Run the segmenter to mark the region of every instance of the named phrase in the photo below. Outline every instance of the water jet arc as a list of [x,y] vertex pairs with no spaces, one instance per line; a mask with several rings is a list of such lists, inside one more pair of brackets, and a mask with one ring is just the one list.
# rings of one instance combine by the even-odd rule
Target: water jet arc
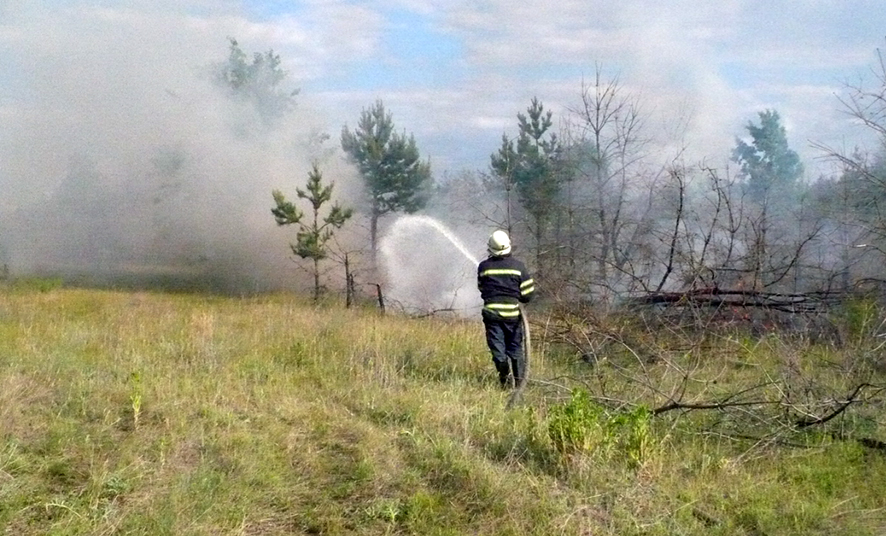
[[437,231],[444,237],[469,261],[475,265],[479,265],[479,261],[464,245],[449,229],[437,220],[431,217],[423,215],[408,215],[400,218],[392,225],[392,233],[397,227],[415,225],[428,227]]

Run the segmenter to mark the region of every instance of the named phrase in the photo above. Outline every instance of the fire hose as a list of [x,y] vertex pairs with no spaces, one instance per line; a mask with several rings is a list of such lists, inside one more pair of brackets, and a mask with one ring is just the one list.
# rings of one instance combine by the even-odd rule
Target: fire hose
[[531,341],[529,323],[524,306],[520,303],[519,308],[523,332],[523,343],[524,355],[523,372],[507,402],[505,408],[510,409],[522,399],[522,394],[527,383],[530,367]]

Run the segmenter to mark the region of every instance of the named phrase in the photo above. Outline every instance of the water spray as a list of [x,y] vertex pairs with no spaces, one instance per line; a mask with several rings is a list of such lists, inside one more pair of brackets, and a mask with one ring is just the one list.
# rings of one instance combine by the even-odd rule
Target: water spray
[[467,316],[479,311],[482,304],[475,292],[476,284],[476,271],[479,261],[454,233],[439,221],[428,216],[418,215],[409,215],[398,218],[390,227],[380,242],[380,250],[389,285],[388,295],[407,310],[414,312],[433,310],[452,310]]
[[444,237],[469,261],[474,265],[479,265],[479,261],[447,227],[437,220],[431,217],[423,215],[410,215],[399,218],[392,227],[392,234],[397,227],[414,228],[423,226],[428,227],[438,232]]

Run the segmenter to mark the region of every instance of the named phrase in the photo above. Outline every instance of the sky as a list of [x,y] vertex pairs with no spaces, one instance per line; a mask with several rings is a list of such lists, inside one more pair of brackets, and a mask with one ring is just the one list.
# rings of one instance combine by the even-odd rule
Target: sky
[[[861,143],[835,97],[867,73],[875,60],[875,49],[884,45],[886,14],[880,2],[851,0],[755,1],[588,1],[408,0],[369,2],[244,2],[245,16],[251,21],[249,38],[271,44],[284,55],[305,63],[292,69],[305,75],[302,90],[320,98],[336,124],[354,121],[358,111],[376,99],[383,99],[400,127],[412,132],[438,169],[488,168],[489,156],[497,147],[502,134],[516,135],[516,116],[537,96],[559,119],[578,104],[583,81],[590,81],[599,67],[607,80],[617,78],[626,91],[639,102],[652,138],[680,137],[658,143],[665,148],[689,146],[691,158],[725,160],[749,121],[757,120],[757,112],[771,108],[780,112],[792,147],[802,155],[811,174],[821,168],[810,141],[838,145]],[[669,126],[687,123],[679,133]]]
[[[779,112],[791,147],[800,154],[810,181],[832,169],[812,143],[847,150],[872,143],[839,103],[849,84],[872,84],[878,49],[886,45],[886,13],[879,0],[673,0],[666,2],[616,0],[363,0],[0,0],[0,229],[0,261],[25,270],[42,262],[102,266],[140,252],[184,258],[192,265],[258,265],[263,251],[280,251],[262,264],[265,278],[291,270],[286,238],[269,217],[270,190],[285,187],[291,193],[319,156],[336,152],[342,129],[355,127],[362,111],[381,99],[399,131],[412,135],[439,182],[466,172],[485,172],[503,137],[517,136],[517,117],[536,98],[552,113],[558,133],[569,125],[583,89],[600,72],[604,83],[617,80],[620,94],[638,105],[651,162],[666,163],[679,156],[687,165],[726,166],[736,141],[764,109]],[[273,136],[249,130],[248,112],[210,84],[211,69],[226,60],[232,37],[249,54],[272,51],[280,57],[291,87],[299,89],[296,111]],[[324,163],[324,171],[346,203],[359,204],[359,179],[341,158]],[[323,151],[310,143],[320,133],[329,134]]]
[[607,80],[617,79],[624,92],[638,102],[650,134],[664,153],[683,146],[689,159],[721,163],[761,110],[774,109],[780,113],[792,146],[803,158],[810,175],[823,168],[810,141],[848,148],[866,141],[844,113],[837,98],[847,84],[869,76],[884,39],[886,10],[875,0],[743,0],[654,2],[639,0],[532,0],[520,2],[496,0],[241,0],[94,0],[0,0],[0,121],[32,109],[43,98],[51,99],[53,80],[89,91],[92,84],[110,84],[138,99],[150,99],[149,90],[179,91],[176,71],[225,59],[228,37],[236,38],[247,52],[278,52],[293,84],[300,89],[300,107],[337,140],[343,125],[355,126],[361,110],[382,99],[399,129],[413,135],[438,177],[464,169],[485,171],[503,135],[516,136],[516,117],[536,96],[560,123],[578,103],[583,83],[591,80],[598,68]]

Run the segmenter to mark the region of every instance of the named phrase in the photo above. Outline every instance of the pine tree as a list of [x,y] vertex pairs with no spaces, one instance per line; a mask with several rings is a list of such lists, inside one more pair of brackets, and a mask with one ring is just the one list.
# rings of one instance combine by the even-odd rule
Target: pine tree
[[395,212],[413,213],[424,207],[428,201],[432,181],[429,161],[422,161],[413,136],[395,132],[391,113],[386,112],[383,101],[379,100],[371,108],[363,110],[357,129],[352,132],[345,126],[342,131],[342,148],[356,166],[365,183],[370,213],[370,235],[373,260],[377,250],[378,221],[384,215]]
[[296,243],[290,245],[294,254],[304,259],[311,259],[314,284],[314,301],[318,300],[321,292],[319,262],[329,256],[328,242],[333,238],[335,228],[339,230],[352,215],[352,209],[343,207],[336,202],[321,221],[320,214],[322,206],[331,200],[334,182],[324,186],[320,167],[315,162],[309,175],[306,190],[296,189],[298,198],[308,200],[312,208],[310,223],[301,222],[305,215],[278,190],[274,190],[272,194],[276,205],[272,212],[278,225],[298,224],[299,229],[296,235]]
[[733,160],[741,166],[741,171],[745,178],[748,193],[754,201],[761,202],[773,195],[783,196],[789,194],[803,173],[803,167],[797,153],[789,148],[785,128],[781,125],[779,114],[773,110],[767,110],[759,113],[760,127],[749,122],[746,127],[752,139],[751,144],[739,139],[733,153]]
[[240,47],[236,39],[230,39],[230,50],[228,60],[216,67],[216,83],[230,91],[231,96],[251,103],[265,125],[272,126],[293,109],[295,105],[295,98],[299,90],[286,88],[287,72],[282,69],[280,56],[270,50],[265,53],[254,53],[252,61],[248,61],[247,55]]
[[498,153],[491,155],[491,169],[504,180],[510,202],[511,187],[515,190],[520,203],[532,219],[531,226],[535,241],[537,264],[536,269],[541,270],[541,254],[544,240],[557,206],[557,199],[560,187],[555,170],[560,149],[559,140],[555,134],[549,133],[552,125],[552,112],[544,110],[544,106],[537,98],[533,98],[526,114],[518,113],[519,134],[515,144],[504,136]]

